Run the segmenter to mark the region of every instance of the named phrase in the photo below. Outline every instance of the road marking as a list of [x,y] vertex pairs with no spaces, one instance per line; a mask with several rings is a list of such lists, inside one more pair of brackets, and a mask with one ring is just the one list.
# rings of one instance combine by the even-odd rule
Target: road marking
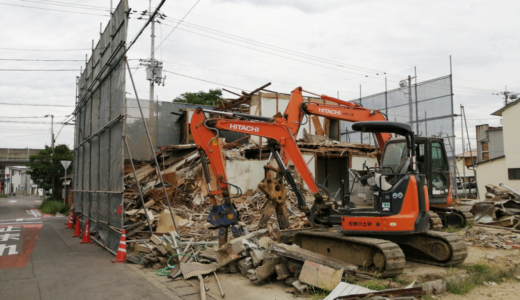
[[16,200],[9,200],[9,203],[15,203],[18,201]]
[[5,242],[9,240],[20,240],[20,234],[18,233],[7,233],[3,234],[0,234],[0,242]]
[[9,248],[9,251],[5,253],[7,254],[5,255],[15,255],[19,253],[16,250],[16,246],[18,245],[8,245],[0,244],[0,256],[4,256],[5,249]]
[[40,218],[40,224],[22,224],[23,222],[14,223],[17,225],[4,225],[0,224],[0,269],[22,267],[26,266],[29,260],[40,231],[43,225]]
[[26,210],[26,213],[30,215],[33,215],[35,217],[41,217],[42,215],[38,209],[28,209],[30,210]]

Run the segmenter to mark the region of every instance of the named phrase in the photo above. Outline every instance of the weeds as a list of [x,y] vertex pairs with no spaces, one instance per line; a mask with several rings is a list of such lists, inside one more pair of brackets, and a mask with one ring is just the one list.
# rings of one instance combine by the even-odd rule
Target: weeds
[[372,290],[378,290],[376,291],[387,289],[388,287],[388,285],[376,279],[372,280],[371,280],[362,285],[362,286]]
[[448,226],[450,227],[444,227],[442,230],[442,231],[450,233],[454,233],[458,232],[462,230],[463,229],[458,227],[454,227]]
[[411,283],[412,281],[405,279],[400,279],[396,277],[395,278],[391,278],[392,281],[400,284],[404,286],[405,286]]
[[46,214],[50,214],[55,215],[56,213],[60,213],[66,215],[67,215],[69,210],[65,203],[52,199],[46,199],[42,204],[40,208],[41,211]]
[[490,266],[482,262],[478,262],[478,263],[464,267],[468,272],[465,277],[455,275],[451,275],[447,281],[447,291],[454,294],[462,295],[467,293],[477,286],[489,281],[500,282],[504,280],[513,278],[517,267],[508,270],[496,269],[491,268]]
[[8,198],[8,196],[3,194],[4,195],[0,195],[0,198]]
[[309,299],[312,300],[320,300],[327,297],[328,296],[330,292],[327,291],[313,286],[309,285],[309,291],[310,295]]

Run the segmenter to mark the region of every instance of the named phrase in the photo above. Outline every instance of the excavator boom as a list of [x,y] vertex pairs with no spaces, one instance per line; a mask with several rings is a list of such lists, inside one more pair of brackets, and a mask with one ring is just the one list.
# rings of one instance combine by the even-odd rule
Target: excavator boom
[[[314,115],[336,120],[340,120],[352,122],[365,121],[386,121],[386,117],[378,110],[364,108],[362,106],[324,95],[319,96],[324,100],[334,102],[339,105],[310,102],[305,101],[302,94],[303,90],[300,86],[291,92],[289,103],[284,113],[286,119],[288,124],[293,125],[290,129],[293,135],[297,135],[299,128],[302,123],[305,114],[310,115]],[[378,132],[374,134],[378,143],[380,153],[382,153],[385,143],[392,137],[390,133],[382,132]]]

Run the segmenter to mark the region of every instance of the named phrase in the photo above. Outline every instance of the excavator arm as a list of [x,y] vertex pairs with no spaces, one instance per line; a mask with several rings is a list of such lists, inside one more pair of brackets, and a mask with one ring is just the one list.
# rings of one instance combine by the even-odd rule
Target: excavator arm
[[[365,108],[359,105],[344,101],[324,95],[316,95],[324,100],[333,102],[337,104],[328,104],[312,102],[307,102],[303,99],[302,92],[305,92],[299,87],[291,92],[290,100],[284,114],[288,124],[293,125],[289,127],[293,135],[296,135],[303,120],[304,114],[320,116],[330,119],[347,121],[351,122],[366,121],[386,121],[386,117],[378,110]],[[379,151],[381,154],[385,144],[391,137],[391,133],[377,132],[375,136],[378,143]]]
[[[324,202],[317,185],[297,145],[292,133],[287,126],[286,118],[268,118],[242,114],[208,110],[197,108],[190,122],[191,133],[201,155],[204,171],[210,192],[209,197],[213,206],[212,211],[221,213],[210,213],[208,221],[216,227],[224,227],[236,224],[235,220],[229,221],[226,215],[232,215],[234,210],[230,199],[229,184],[226,179],[225,164],[222,152],[222,147],[218,138],[219,130],[238,132],[267,138],[272,153],[279,166],[279,171],[291,186],[297,197],[299,209],[304,212],[311,223],[313,218],[303,195],[299,189],[282,159],[274,147],[278,144],[294,165],[301,177],[315,197],[315,203],[312,211],[317,211]],[[208,161],[216,177],[218,190],[211,190],[210,177],[207,165]],[[221,118],[207,118],[205,112],[232,117],[248,118],[250,120],[242,120]],[[222,199],[222,205],[217,203]]]

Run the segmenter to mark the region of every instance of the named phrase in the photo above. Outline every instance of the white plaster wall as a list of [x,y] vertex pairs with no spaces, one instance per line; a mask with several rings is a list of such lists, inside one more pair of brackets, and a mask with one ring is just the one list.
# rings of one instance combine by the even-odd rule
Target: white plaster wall
[[[264,178],[264,166],[267,162],[267,160],[226,160],[226,175],[229,183],[239,186],[244,194],[248,189],[256,190],[258,185]],[[316,162],[313,154],[303,154],[303,157],[308,166],[313,177],[315,178]],[[230,192],[233,196],[236,192],[235,189],[231,187]],[[277,167],[277,163],[272,160],[271,165]],[[290,160],[288,164],[292,164]],[[308,188],[305,183],[305,188]]]
[[[263,180],[264,176],[264,171],[263,166],[266,164],[267,160],[226,160],[226,175],[229,183],[239,186],[244,194],[248,189],[256,190],[258,184]],[[232,186],[229,191],[233,195],[237,192]]]
[[479,191],[480,199],[485,199],[486,190],[485,187],[486,184],[493,184],[498,186],[501,182],[502,183],[515,190],[520,192],[520,180],[508,180],[508,173],[506,163],[506,158],[501,158],[493,160],[489,162],[477,165],[476,172],[477,170],[477,182]]
[[352,168],[356,170],[363,170],[363,164],[366,160],[366,166],[371,167],[375,167],[375,166],[377,163],[377,159],[375,158],[367,157],[353,156],[352,159]]
[[[266,98],[261,98],[261,115],[264,116],[270,117],[274,116],[277,112],[276,107],[276,99]],[[304,117],[303,123],[307,120],[307,122],[305,125],[301,126],[296,138],[301,140],[303,137],[303,128],[305,128],[309,134],[315,134],[315,127],[313,123],[310,118]],[[278,112],[283,114],[289,102],[289,99],[278,99]],[[319,116],[319,120],[323,130],[325,129],[324,124],[324,118]],[[255,106],[251,106],[251,111],[254,115],[257,109],[257,105],[253,105]],[[251,139],[258,143],[260,139],[256,136],[251,136]],[[264,145],[268,141],[264,138],[262,138],[262,142]]]
[[[506,159],[506,168],[520,168],[520,103],[518,103],[503,111],[502,116],[503,133],[504,141],[504,147]],[[520,180],[515,180],[518,181],[520,185]]]

